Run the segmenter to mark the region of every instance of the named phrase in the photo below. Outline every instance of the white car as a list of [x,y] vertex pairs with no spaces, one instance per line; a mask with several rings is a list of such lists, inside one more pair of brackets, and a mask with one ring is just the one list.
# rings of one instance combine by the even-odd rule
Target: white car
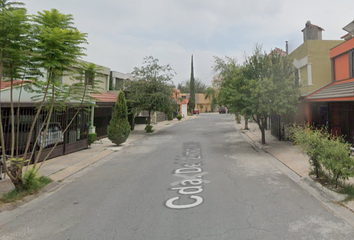
[[38,144],[40,147],[43,141],[44,140],[44,143],[43,148],[54,145],[54,144],[63,142],[63,135],[60,123],[58,122],[51,122],[53,123],[49,123],[49,124],[45,140],[44,139],[44,134],[46,127],[46,125],[44,125],[40,133],[38,141]]

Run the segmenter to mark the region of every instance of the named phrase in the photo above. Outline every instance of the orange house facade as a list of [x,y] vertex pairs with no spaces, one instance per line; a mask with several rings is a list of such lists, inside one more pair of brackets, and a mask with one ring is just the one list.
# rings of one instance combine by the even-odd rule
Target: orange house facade
[[347,141],[354,142],[354,41],[353,34],[349,33],[343,37],[346,41],[338,45],[330,50],[330,54],[332,74],[332,82],[308,95],[305,99],[307,108],[307,120],[308,124],[320,127],[321,126],[327,126],[332,134],[337,135],[344,135]]

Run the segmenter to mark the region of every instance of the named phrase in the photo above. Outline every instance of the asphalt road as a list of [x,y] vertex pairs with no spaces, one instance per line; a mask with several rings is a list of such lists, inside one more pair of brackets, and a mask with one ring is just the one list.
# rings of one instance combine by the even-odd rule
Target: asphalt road
[[40,201],[36,201],[27,206],[28,208],[11,221],[0,227],[0,239],[55,240],[119,240],[182,240],[260,239],[265,240],[288,239],[354,239],[354,233],[352,228],[290,179],[273,164],[274,160],[271,156],[252,147],[235,129],[232,116],[225,114],[201,114],[198,118],[173,125],[138,142],[121,152],[114,153],[102,162],[63,187]]

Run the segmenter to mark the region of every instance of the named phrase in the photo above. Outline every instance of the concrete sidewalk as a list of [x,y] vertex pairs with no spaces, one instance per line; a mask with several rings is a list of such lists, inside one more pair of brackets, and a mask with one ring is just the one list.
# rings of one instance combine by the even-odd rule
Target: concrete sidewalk
[[[156,124],[152,124],[154,132],[152,133],[145,133],[145,124],[135,125],[135,129],[130,134],[126,142],[120,146],[116,146],[107,138],[102,139],[92,144],[90,148],[47,160],[39,170],[39,175],[50,177],[54,182],[59,182],[68,177],[95,163],[113,153],[129,147],[131,143],[153,134],[165,128],[173,125],[177,123],[196,118],[198,117],[198,115],[183,117],[180,122],[176,119],[169,121],[164,121]],[[14,189],[14,187],[8,177],[0,181],[0,196]]]
[[[293,171],[301,177],[307,177],[310,170],[309,157],[301,153],[299,148],[291,143],[293,142],[284,141],[280,141],[273,136],[271,134],[270,130],[266,130],[266,144],[264,145],[261,144],[261,132],[257,124],[252,121],[249,125],[249,130],[241,130],[241,132],[251,139],[258,148],[263,150],[276,158]],[[240,130],[240,129],[244,128],[244,123],[242,120],[241,124],[236,124],[236,129]]]
[[[251,122],[249,124],[249,130],[243,130],[244,126],[244,121],[241,121],[241,124],[235,124],[236,129],[238,130],[247,138],[258,148],[268,153],[274,157],[299,176],[302,182],[310,186],[321,195],[326,198],[331,202],[336,202],[341,200],[345,198],[345,196],[334,192],[326,188],[312,180],[309,176],[309,174],[311,167],[309,161],[309,157],[301,152],[298,146],[293,145],[292,142],[286,141],[279,141],[276,137],[272,136],[270,130],[266,130],[266,144],[262,145],[261,142],[261,132],[258,127],[257,123]],[[353,212],[354,212],[354,200],[349,202],[344,203],[342,204]],[[354,179],[349,177],[348,183],[354,184]]]

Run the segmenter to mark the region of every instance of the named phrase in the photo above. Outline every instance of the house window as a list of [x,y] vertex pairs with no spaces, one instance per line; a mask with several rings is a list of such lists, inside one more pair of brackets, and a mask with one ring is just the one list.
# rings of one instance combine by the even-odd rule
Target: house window
[[350,51],[349,54],[349,60],[350,68],[349,66],[350,72],[350,77],[354,77],[354,49]]
[[86,72],[85,70],[85,84],[88,85],[93,85],[94,77],[94,71],[87,70]]

